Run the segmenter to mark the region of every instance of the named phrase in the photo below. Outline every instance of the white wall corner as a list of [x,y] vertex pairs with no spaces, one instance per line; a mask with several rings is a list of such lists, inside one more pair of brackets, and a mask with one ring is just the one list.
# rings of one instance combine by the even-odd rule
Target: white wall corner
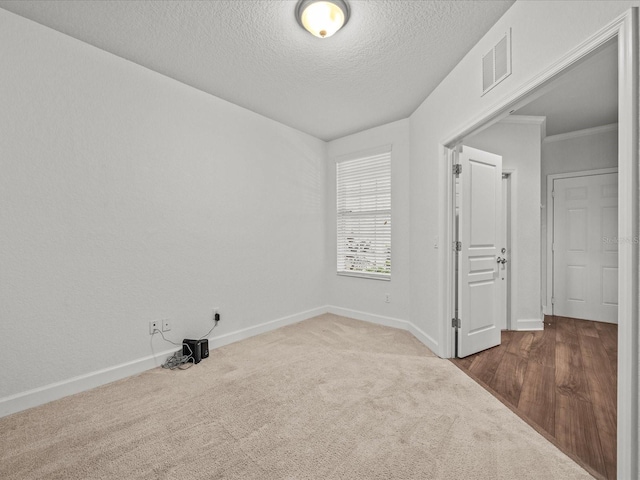
[[411,322],[407,322],[408,330],[411,333],[422,343],[428,348],[436,355],[440,356],[439,351],[439,347],[438,342],[414,324]]
[[266,322],[222,335],[209,337],[209,345],[210,349],[218,348],[264,333],[289,325],[309,319],[327,312],[326,307],[323,306]]
[[546,130],[547,116],[516,115],[510,115],[501,119],[498,123],[503,124],[517,124],[540,125],[540,131],[541,141],[544,141],[546,138]]
[[328,312],[333,314],[355,319],[368,322],[379,325],[402,329],[403,330],[408,330],[408,321],[391,317],[368,313],[366,312],[339,307],[337,306],[330,305],[326,307]]
[[547,129],[546,131],[547,125],[547,118],[545,117],[543,117],[544,119],[540,125],[540,129],[541,141],[542,142],[546,139],[547,135]]
[[438,355],[438,343],[430,336],[418,327],[409,321],[360,311],[330,305],[326,307],[328,312],[333,314],[351,318],[379,325],[405,330],[409,332],[434,353]]

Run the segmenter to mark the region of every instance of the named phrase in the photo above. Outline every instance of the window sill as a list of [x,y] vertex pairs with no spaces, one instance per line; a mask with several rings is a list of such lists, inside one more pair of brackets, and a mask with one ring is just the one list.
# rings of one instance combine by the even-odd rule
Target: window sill
[[338,271],[337,274],[339,276],[344,276],[364,278],[376,280],[389,281],[391,280],[391,274],[382,274],[370,273],[360,272],[342,271]]

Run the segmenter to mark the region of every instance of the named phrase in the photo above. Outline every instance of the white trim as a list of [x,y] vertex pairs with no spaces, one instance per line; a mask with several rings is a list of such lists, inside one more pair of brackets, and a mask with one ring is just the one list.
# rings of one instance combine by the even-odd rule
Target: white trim
[[540,125],[541,141],[545,141],[546,137],[546,132],[547,116],[538,116],[516,115],[510,115],[504,118],[503,118],[497,123],[506,124],[521,124]]
[[543,319],[537,319],[519,319],[515,322],[511,322],[514,324],[512,330],[519,331],[540,331],[544,329],[543,323]]
[[[638,478],[638,437],[639,433],[638,412],[639,401],[638,388],[638,342],[638,271],[639,267],[638,244],[634,240],[619,245],[618,362],[617,441],[617,478]],[[619,238],[638,239],[638,171],[638,7],[633,7],[618,22],[619,73],[618,80],[619,129],[618,136],[619,166],[619,184],[618,234]]]
[[[74,394],[78,393],[134,375],[158,367],[170,355],[177,350],[173,348],[168,350],[128,362],[103,369],[5,397],[0,399],[0,418],[21,411],[34,407]],[[326,307],[320,307],[263,323],[258,325],[222,335],[210,337],[209,342],[210,349],[217,348],[270,331],[283,326],[299,322],[322,314],[327,312]]]
[[210,349],[214,349],[274,330],[278,328],[300,322],[323,314],[327,312],[326,307],[317,307],[317,308],[280,318],[218,336],[209,337],[209,345]]
[[421,329],[411,322],[407,322],[407,330],[412,334],[422,343],[428,348],[435,354],[438,346],[434,339]]
[[509,252],[509,286],[508,290],[510,298],[510,308],[508,314],[507,329],[512,330],[516,329],[515,324],[516,315],[518,311],[518,277],[515,273],[518,265],[518,246],[517,231],[518,215],[515,213],[518,205],[518,176],[517,169],[513,168],[504,168],[503,173],[509,175],[509,202],[511,209],[508,221],[509,223],[509,235],[510,239]]
[[440,284],[445,285],[447,302],[445,306],[444,313],[447,321],[440,323],[439,335],[442,347],[435,352],[444,358],[451,358],[455,356],[456,348],[456,344],[455,327],[453,327],[450,319],[455,318],[456,302],[456,277],[453,273],[456,267],[456,260],[457,252],[452,247],[455,240],[455,212],[456,198],[455,177],[452,173],[453,165],[458,163],[458,145],[447,148],[442,145],[440,147],[443,151],[444,159],[447,165],[446,169],[448,182],[446,180],[446,193],[449,207],[446,218],[446,232],[444,245],[447,253],[444,255],[445,261],[445,269],[440,272],[441,280]]
[[[618,38],[619,176],[619,237],[638,239],[638,160],[638,7],[632,7],[540,73],[458,128],[441,142],[440,147],[446,159],[448,150],[453,148],[467,136],[496,122],[528,103],[533,95],[538,94],[554,80],[610,40]],[[639,291],[638,287],[639,259],[637,242],[630,241],[620,245],[619,256],[618,369],[617,442],[617,478],[638,478],[638,397],[638,369],[638,303]],[[438,309],[441,316],[439,341],[443,347],[435,352],[444,357],[450,357],[451,333],[451,296],[450,287],[453,275],[450,263],[450,253],[442,251],[439,261],[439,282],[445,286],[448,297],[444,299],[444,309]],[[443,245],[450,245],[453,238],[450,219],[453,215],[450,188],[451,166],[447,159],[445,171],[440,170],[445,186],[441,214],[445,215],[440,224],[444,227]]]
[[437,349],[437,344],[434,339],[410,321],[354,310],[331,305],[327,307],[327,313],[343,316],[379,325],[401,329],[409,332],[428,348],[435,353]]
[[547,175],[546,218],[546,267],[545,288],[546,294],[545,303],[543,306],[543,313],[546,315],[553,315],[553,306],[552,302],[553,294],[553,254],[554,218],[554,207],[553,192],[554,186],[553,182],[557,179],[570,178],[589,176],[613,173],[618,173],[618,167],[609,168]]
[[571,172],[552,174],[547,174],[547,186],[554,186],[548,181],[557,179],[578,177],[585,176],[590,176],[606,174],[613,173],[618,173],[618,167],[610,167],[606,168]]
[[567,140],[580,137],[594,135],[612,131],[618,131],[618,123],[613,123],[611,124],[605,125],[569,132],[562,134],[554,135],[546,137],[543,141],[544,143],[548,143]]
[[542,125],[546,123],[546,116],[540,116],[518,115],[510,115],[497,122],[503,124],[525,124]]
[[355,310],[329,305],[327,308],[327,313],[338,315],[380,325],[406,330],[409,329],[407,325],[409,322],[405,320]]
[[5,397],[0,399],[0,418],[4,416],[34,407],[74,394],[78,393],[137,374],[156,367],[169,355],[173,353],[176,348],[114,366],[81,375],[23,392]]
[[338,271],[335,273],[339,276],[353,277],[370,279],[377,280],[387,281],[391,281],[391,274],[378,274],[352,271]]

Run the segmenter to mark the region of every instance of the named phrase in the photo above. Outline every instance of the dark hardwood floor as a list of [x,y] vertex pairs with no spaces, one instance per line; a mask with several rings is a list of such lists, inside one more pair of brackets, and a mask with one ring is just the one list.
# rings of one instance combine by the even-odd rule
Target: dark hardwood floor
[[597,478],[616,479],[616,471],[617,325],[547,315],[543,331],[529,332],[502,331],[502,345],[465,358],[452,360],[456,365],[493,394],[553,443],[579,463]]

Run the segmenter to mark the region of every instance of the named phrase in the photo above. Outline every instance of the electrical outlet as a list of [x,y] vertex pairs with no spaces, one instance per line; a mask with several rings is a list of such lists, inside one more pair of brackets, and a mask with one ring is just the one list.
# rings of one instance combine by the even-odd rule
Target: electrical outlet
[[162,331],[165,332],[170,331],[171,329],[171,325],[170,320],[166,319],[165,318],[162,322]]
[[156,320],[149,322],[149,334],[152,335],[153,335],[156,330],[159,331],[160,331],[160,321]]
[[390,293],[386,293],[385,296],[385,303],[390,303],[391,301],[391,297]]

